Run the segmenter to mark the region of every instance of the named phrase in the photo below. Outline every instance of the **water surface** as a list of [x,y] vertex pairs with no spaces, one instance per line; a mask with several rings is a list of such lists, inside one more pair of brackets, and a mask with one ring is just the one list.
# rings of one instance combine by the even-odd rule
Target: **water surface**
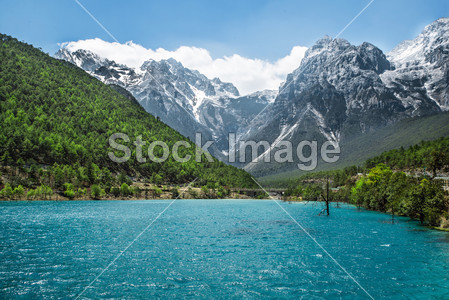
[[[80,298],[147,298],[151,297],[178,298],[300,298],[314,299],[329,298],[369,298],[349,276],[327,256],[319,246],[271,200],[177,200]],[[171,201],[118,201],[0,202],[0,298],[72,298],[77,296]],[[320,204],[282,203],[283,207],[343,266],[375,298],[449,298],[449,234],[426,229],[403,217],[393,225],[389,216],[374,212],[360,211],[350,205],[331,209],[331,217],[317,216],[322,208]]]

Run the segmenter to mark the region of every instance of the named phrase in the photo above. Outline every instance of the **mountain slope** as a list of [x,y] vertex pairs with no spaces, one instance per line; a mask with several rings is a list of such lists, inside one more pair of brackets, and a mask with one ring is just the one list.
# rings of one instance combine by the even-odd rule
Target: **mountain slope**
[[[122,87],[131,92],[145,109],[153,115],[158,117],[166,124],[193,140],[196,132],[201,132],[204,140],[212,140],[212,134],[208,129],[200,124],[194,114],[194,108],[197,103],[194,91],[203,92],[204,96],[215,92],[214,87],[207,82],[207,77],[195,82],[195,74],[189,70],[185,70],[180,64],[173,60],[166,60],[159,63],[152,60],[145,62],[140,69],[134,69],[100,57],[96,54],[82,49],[72,52],[62,48],[56,53],[55,57],[71,62],[83,69],[106,84],[114,84]],[[214,149],[215,156],[219,151]]]
[[[279,137],[285,126],[290,130],[293,126],[301,127],[302,123],[311,122],[321,133],[324,137],[338,142],[355,134],[371,131],[393,123],[405,117],[416,115],[422,115],[439,112],[439,108],[431,99],[425,99],[416,107],[406,107],[382,81],[380,75],[391,68],[390,64],[381,50],[370,44],[366,43],[359,46],[354,46],[341,39],[324,38],[308,50],[299,68],[289,75],[285,84],[281,87],[273,106],[265,115],[254,121],[266,123],[259,131],[269,127],[272,132],[272,140]],[[272,116],[267,124],[266,119],[268,114]]]
[[[424,141],[430,141],[449,136],[449,113],[445,112],[439,114],[428,116],[408,118],[400,121],[390,126],[385,127],[373,132],[358,136],[342,146],[340,158],[336,163],[330,164],[319,163],[318,166],[314,172],[339,169],[354,165],[361,165],[367,160],[389,150],[402,147],[406,148]],[[307,173],[292,166],[289,170],[284,168],[279,172],[274,171],[268,172],[269,175],[259,178],[265,185],[283,185],[292,178],[296,178]]]
[[396,69],[384,73],[381,78],[391,87],[395,90],[396,96],[402,100],[405,104],[413,105],[416,98],[428,98],[433,100],[444,110],[449,110],[449,18],[442,18],[429,25],[413,40],[405,41],[399,45],[388,54],[388,58]]
[[236,134],[237,138],[249,129],[250,123],[262,110],[273,102],[277,91],[266,90],[244,96],[236,97],[222,97],[214,101],[205,100],[200,107],[201,115],[200,121],[213,132],[214,141],[220,151],[226,155],[229,147],[229,142],[228,138],[230,133]]
[[[147,153],[148,144],[156,140],[164,142],[171,148],[176,141],[186,141],[191,148],[182,148],[181,156],[189,154],[195,157],[195,145],[180,134],[145,111],[132,97],[124,96],[112,88],[93,78],[84,71],[70,63],[54,59],[29,45],[5,35],[0,35],[0,120],[2,129],[0,133],[0,157],[3,165],[29,166],[34,165],[47,166],[56,164],[67,166],[68,174],[60,175],[69,180],[83,167],[89,169],[92,162],[99,168],[98,173],[103,175],[122,171],[133,177],[149,178],[158,175],[167,183],[186,183],[198,176],[200,182],[205,183],[209,181],[231,186],[252,186],[250,176],[243,171],[217,161],[200,163],[193,160],[183,163],[176,162],[171,153],[164,163],[153,162],[148,159],[146,163],[139,163],[136,159],[135,147],[132,143],[139,136],[149,143],[143,147],[143,153]],[[115,132],[129,135],[130,142],[125,144],[133,150],[131,158],[127,163],[118,164],[109,159],[108,152],[114,150],[109,147],[108,139]]]
[[369,43],[356,46],[343,39],[323,38],[308,50],[299,67],[287,76],[286,80],[276,93],[270,91],[241,97],[231,84],[225,84],[216,79],[209,80],[197,72],[189,70],[173,60],[156,62],[150,60],[137,70],[122,66],[82,49],[72,52],[62,47],[57,56],[76,64],[106,83],[114,83],[128,89],[147,110],[161,116],[163,121],[191,137],[196,132],[201,132],[205,138],[214,140],[214,153],[222,159],[227,155],[229,133],[236,133],[239,141],[267,141],[271,146],[268,151],[260,147],[254,162],[247,152],[245,170],[261,177],[271,172],[284,172],[296,167],[297,159],[292,163],[275,164],[258,163],[268,156],[273,160],[273,153],[279,149],[278,144],[283,141],[291,142],[295,146],[302,141],[317,141],[319,145],[327,141],[337,142],[345,150],[349,146],[358,148],[354,141],[360,141],[365,136],[409,118],[432,115],[448,110],[449,88],[449,18],[442,18],[431,24],[414,40],[404,42],[386,55],[377,47]]
[[261,94],[239,97],[239,93],[233,84],[222,82],[218,77],[211,80],[197,71],[186,68],[180,63],[173,59],[157,61],[148,60],[138,69],[131,68],[100,57],[94,53],[81,49],[71,52],[66,48],[62,48],[56,53],[55,57],[68,61],[82,68],[105,83],[118,85],[130,91],[147,111],[158,117],[167,124],[193,140],[197,132],[201,132],[204,140],[214,140],[212,152],[218,157],[223,159],[228,147],[228,129],[245,127],[247,120],[253,118],[268,102],[273,100],[274,96],[271,91]]
[[[344,145],[356,146],[353,141],[360,136],[369,134],[411,117],[433,115],[446,110],[449,92],[449,70],[448,66],[449,56],[449,19],[440,19],[428,26],[424,30],[415,40],[404,42],[386,56],[380,49],[366,42],[357,47],[342,39],[323,38],[308,50],[298,69],[288,76],[285,84],[281,87],[274,103],[249,125],[251,130],[242,137],[243,140],[265,140],[272,144],[286,139],[296,145],[301,141],[318,141],[318,145],[326,141],[338,142],[343,150],[349,148]],[[273,166],[257,163],[250,163],[244,169],[260,176],[269,172],[281,172],[293,168],[296,164],[287,164]],[[259,152],[258,162],[267,155]],[[272,152],[277,147],[272,146]]]

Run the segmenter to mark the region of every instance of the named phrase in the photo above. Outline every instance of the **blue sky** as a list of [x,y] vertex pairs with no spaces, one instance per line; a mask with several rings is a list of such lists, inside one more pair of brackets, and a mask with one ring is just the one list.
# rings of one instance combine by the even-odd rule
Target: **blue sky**
[[[334,36],[370,1],[365,0],[327,1],[315,0],[309,1],[287,0],[233,0],[219,1],[203,0],[181,1],[122,1],[114,0],[104,1],[80,0],[120,42],[133,41],[147,48],[164,48],[172,51],[182,45],[201,47],[208,49],[214,58],[235,53],[248,57],[255,57],[272,61],[284,56],[296,45],[309,46],[326,34]],[[0,25],[0,32],[9,34],[43,49],[52,54],[58,49],[57,43],[97,37],[107,41],[113,41],[73,0],[49,0],[45,1],[25,0],[1,0]],[[368,41],[387,51],[401,41],[415,37],[425,25],[440,17],[449,16],[449,1],[445,0],[376,0],[341,36],[356,44]]]
[[[197,70],[210,78],[218,77],[224,81],[233,83],[243,95],[266,89],[276,90],[290,72],[298,67],[307,49],[325,35],[336,36],[371,0],[224,0],[199,0],[119,1],[79,0],[121,44],[116,43],[74,0],[0,0],[2,9],[0,13],[0,32],[8,34],[53,54],[59,49],[58,43],[70,42],[67,46],[72,51],[82,48],[122,64],[137,68],[146,60],[174,58],[190,69]],[[403,40],[414,38],[428,24],[441,17],[449,17],[449,0],[376,0],[340,35],[356,45],[368,41],[387,52]]]

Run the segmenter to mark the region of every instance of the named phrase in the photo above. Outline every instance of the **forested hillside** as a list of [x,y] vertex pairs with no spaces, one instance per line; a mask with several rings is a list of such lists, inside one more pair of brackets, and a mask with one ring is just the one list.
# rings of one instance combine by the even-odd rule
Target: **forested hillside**
[[[137,162],[133,143],[138,135],[147,143],[142,152],[147,153],[148,144],[156,140],[165,142],[170,148],[176,141],[188,141],[190,148],[180,147],[180,157],[189,154],[195,157],[195,146],[192,142],[148,113],[134,100],[124,96],[112,88],[95,79],[82,70],[69,63],[55,59],[32,46],[5,35],[0,35],[0,161],[5,172],[9,174],[12,167],[18,175],[14,180],[24,186],[33,187],[44,183],[54,188],[61,188],[67,183],[80,187],[96,184],[108,189],[117,184],[117,174],[121,173],[122,177],[143,178],[149,182],[172,184],[185,184],[198,177],[198,183],[234,187],[246,187],[254,185],[248,173],[234,167],[228,166],[216,160],[211,163],[204,159],[200,164],[193,159],[184,163],[175,162],[171,154],[164,163],[152,162],[149,158],[145,164]],[[128,134],[130,141],[127,146],[134,150],[131,159],[126,163],[116,163],[109,159],[108,154],[111,150],[108,140],[111,135],[118,132]]]
[[449,196],[443,187],[446,183],[439,175],[445,175],[449,167],[449,136],[432,141],[424,141],[406,149],[402,148],[385,152],[378,156],[367,160],[363,166],[354,166],[332,171],[325,171],[306,175],[291,183],[286,195],[296,197],[300,197],[304,200],[321,200],[325,194],[324,187],[328,181],[333,191],[330,198],[334,201],[345,201],[369,209],[399,215],[408,216],[420,220],[421,223],[440,227],[449,228]]
[[405,149],[403,147],[385,152],[380,155],[366,161],[366,165],[369,169],[380,163],[384,163],[392,168],[397,169],[411,171],[417,171],[417,169],[423,172],[431,172],[434,177],[437,175],[437,172],[446,172],[449,165],[449,137],[445,137],[434,141],[425,141]]

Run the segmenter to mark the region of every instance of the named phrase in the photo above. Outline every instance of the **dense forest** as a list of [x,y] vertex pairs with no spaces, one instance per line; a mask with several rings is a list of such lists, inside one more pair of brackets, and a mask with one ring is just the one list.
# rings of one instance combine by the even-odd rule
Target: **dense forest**
[[444,182],[438,176],[442,172],[448,171],[449,163],[449,137],[431,141],[422,142],[407,149],[402,148],[386,152],[376,157],[367,160],[363,166],[354,166],[339,170],[313,173],[301,177],[291,185],[286,194],[290,197],[299,197],[304,200],[318,201],[322,199],[326,182],[330,182],[332,190],[331,197],[333,201],[339,201],[348,202],[367,209],[390,213],[396,215],[407,216],[418,220],[423,224],[441,227],[449,227],[449,208],[448,193],[443,189]]
[[[139,163],[136,159],[136,148],[132,143],[139,136],[148,143],[142,148],[145,154],[151,141],[164,141],[170,148],[178,141],[186,141],[191,147],[181,147],[179,155],[183,157],[188,154],[195,158],[195,144],[145,111],[135,100],[125,96],[115,88],[107,86],[72,64],[52,58],[40,50],[9,36],[0,34],[0,148],[1,180],[0,185],[9,190],[24,189],[39,189],[41,195],[45,195],[44,189],[56,189],[70,191],[98,190],[108,193],[115,187],[120,188],[123,183],[130,184],[129,179],[140,180],[157,184],[185,184],[198,177],[196,185],[235,187],[253,187],[254,183],[246,172],[218,161],[209,162],[205,158],[199,163],[193,159],[182,163],[175,161],[171,153],[165,162],[154,162],[148,159],[146,163]],[[126,145],[133,150],[131,158],[127,163],[115,163],[107,156],[111,150],[108,140],[113,133],[123,133],[129,136],[130,142]],[[155,148],[156,156],[161,155],[157,151],[162,149]]]
[[445,137],[432,141],[424,141],[407,149],[401,148],[385,152],[378,156],[366,161],[366,167],[371,168],[380,163],[384,163],[392,168],[401,170],[414,172],[418,171],[427,172],[431,172],[433,177],[435,177],[438,171],[445,171],[449,164],[449,137]]

